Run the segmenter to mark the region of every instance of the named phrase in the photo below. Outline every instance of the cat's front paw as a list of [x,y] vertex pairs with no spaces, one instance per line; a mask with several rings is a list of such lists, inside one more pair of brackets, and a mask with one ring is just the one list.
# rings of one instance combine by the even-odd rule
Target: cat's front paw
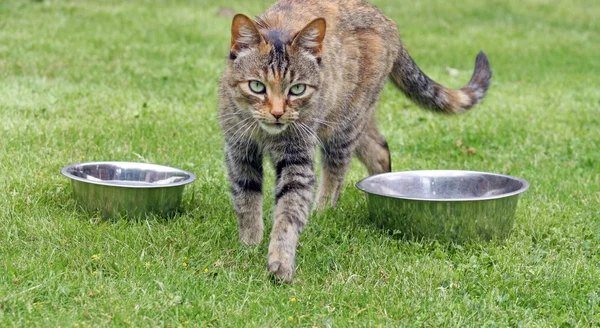
[[272,275],[278,280],[282,282],[288,283],[292,282],[294,271],[294,260],[293,256],[286,255],[281,252],[275,252],[269,254],[267,262],[267,268],[268,272]]

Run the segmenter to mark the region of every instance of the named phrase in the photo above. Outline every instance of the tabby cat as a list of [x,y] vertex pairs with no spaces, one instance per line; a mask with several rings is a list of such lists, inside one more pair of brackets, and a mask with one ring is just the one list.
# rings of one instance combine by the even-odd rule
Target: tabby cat
[[275,167],[276,176],[274,225],[271,232],[267,261],[267,270],[281,281],[292,281],[298,238],[310,214],[316,180],[313,163],[317,146],[322,154],[322,172],[314,206],[318,209],[336,205],[346,172],[354,154],[364,164],[371,175],[391,171],[390,154],[386,140],[377,129],[374,110],[381,91],[388,78],[410,99],[426,109],[451,114],[466,111],[483,98],[490,84],[491,72],[487,58],[483,52],[477,55],[474,73],[468,85],[458,90],[447,88],[430,79],[420,70],[402,45],[396,24],[374,6],[359,0],[281,0],[254,20],[240,14],[233,18],[230,54],[220,84],[219,98],[220,122],[224,133],[226,160],[231,192],[236,211],[241,243],[255,245],[261,242],[264,230],[262,215],[263,157],[267,156]]

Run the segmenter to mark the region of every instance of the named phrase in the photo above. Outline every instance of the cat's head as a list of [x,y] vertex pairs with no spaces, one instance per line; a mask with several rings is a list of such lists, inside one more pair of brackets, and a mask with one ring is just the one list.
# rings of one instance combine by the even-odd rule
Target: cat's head
[[320,18],[313,21],[299,31],[291,32],[281,29],[270,28],[265,22],[256,23],[244,15],[238,14],[233,18],[231,48],[229,60],[229,71],[227,83],[233,91],[233,99],[239,107],[250,112],[260,125],[262,129],[271,134],[278,134],[299,118],[300,113],[311,101],[321,84],[320,66],[322,49],[326,26],[325,20]]

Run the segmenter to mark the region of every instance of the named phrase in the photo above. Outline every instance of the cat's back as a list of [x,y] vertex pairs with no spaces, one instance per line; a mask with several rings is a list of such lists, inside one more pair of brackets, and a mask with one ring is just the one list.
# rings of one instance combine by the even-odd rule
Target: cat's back
[[339,39],[353,33],[376,33],[391,41],[397,37],[398,33],[396,24],[375,7],[361,0],[279,0],[263,14],[259,16],[259,22],[263,22],[265,28],[293,31],[298,31],[311,21],[317,18],[324,18],[327,23],[327,34],[326,39]]

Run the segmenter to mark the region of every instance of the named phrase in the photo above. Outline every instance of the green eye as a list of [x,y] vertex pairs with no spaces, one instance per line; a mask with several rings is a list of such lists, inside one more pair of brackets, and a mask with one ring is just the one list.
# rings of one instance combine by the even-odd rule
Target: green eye
[[251,91],[257,94],[264,94],[266,90],[266,88],[264,84],[259,81],[254,80],[249,82],[249,87]]
[[300,96],[305,93],[306,89],[306,85],[304,84],[297,84],[293,86],[290,89],[289,93],[294,96]]

